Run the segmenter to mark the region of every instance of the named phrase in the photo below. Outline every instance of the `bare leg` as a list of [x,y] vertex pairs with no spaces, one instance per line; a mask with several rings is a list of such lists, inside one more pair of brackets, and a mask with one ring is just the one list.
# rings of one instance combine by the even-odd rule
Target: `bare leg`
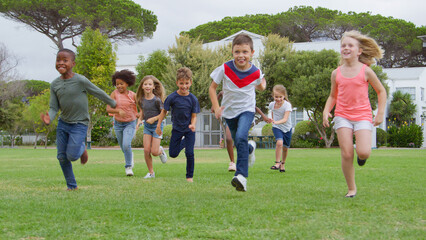
[[284,155],[283,148],[283,140],[277,140],[276,144],[275,159],[275,165],[273,165],[277,168],[280,168],[281,162],[280,164],[280,159],[282,155],[283,153]]
[[151,153],[153,156],[157,156],[161,155],[162,151],[161,153],[160,148],[161,139],[159,138],[152,137],[151,146]]
[[232,138],[231,133],[228,126],[226,126],[225,132],[226,144],[227,150],[229,157],[230,161],[234,163],[235,162],[234,159],[233,139]]
[[337,134],[341,151],[341,158],[342,170],[346,180],[348,188],[347,196],[354,195],[356,194],[355,173],[353,163],[354,156],[353,141],[353,133],[352,129],[342,127],[337,130]]
[[370,130],[363,129],[355,132],[356,146],[356,152],[359,158],[363,160],[367,159],[370,155],[371,151],[371,134],[372,134]]
[[151,147],[152,135],[146,134],[145,133],[143,137],[144,151],[145,161],[147,165],[147,167],[149,171],[149,173],[153,174],[154,173],[153,168],[151,153]]
[[285,170],[285,166],[284,168],[285,163],[288,153],[288,148],[284,147],[282,149],[282,160],[280,168],[280,170]]

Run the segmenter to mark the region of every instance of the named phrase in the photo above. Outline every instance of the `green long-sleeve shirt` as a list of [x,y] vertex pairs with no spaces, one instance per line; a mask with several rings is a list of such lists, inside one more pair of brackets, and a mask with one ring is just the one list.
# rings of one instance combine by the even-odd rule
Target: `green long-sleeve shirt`
[[62,79],[59,77],[52,82],[50,88],[50,107],[49,111],[50,119],[52,122],[58,111],[61,110],[60,117],[62,121],[69,123],[81,123],[87,125],[89,124],[90,118],[88,108],[88,101],[87,92],[114,108],[116,107],[116,102],[112,99],[101,89],[95,85],[82,75],[75,73],[73,77],[69,79]]

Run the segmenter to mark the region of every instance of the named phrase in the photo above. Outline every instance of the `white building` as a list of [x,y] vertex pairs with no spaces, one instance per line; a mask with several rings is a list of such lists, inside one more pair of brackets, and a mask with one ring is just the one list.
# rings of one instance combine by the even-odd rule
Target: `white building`
[[[423,131],[424,140],[426,138],[426,128],[424,125],[426,117],[426,100],[425,96],[426,80],[426,67],[419,67],[415,68],[398,68],[382,69],[388,76],[387,83],[390,89],[385,116],[388,116],[388,111],[392,93],[399,90],[405,93],[410,93],[417,107],[417,113],[415,117],[416,124],[424,126]],[[204,111],[198,115],[196,139],[195,147],[217,147],[222,136],[221,124],[214,117],[209,111]],[[213,49],[218,46],[222,46],[231,43],[235,36],[241,33],[246,33],[253,39],[255,54],[254,52],[253,61],[258,66],[258,61],[259,53],[263,50],[263,46],[262,42],[263,36],[243,30],[221,40],[204,44],[206,48]],[[298,43],[293,43],[293,47],[296,51],[311,50],[320,51],[324,49],[331,49],[340,52],[340,40],[325,41]],[[117,71],[126,68],[134,71],[138,61],[138,54],[126,54],[120,55],[117,64]],[[308,119],[306,112],[295,109],[291,115],[293,126],[299,122]],[[254,127],[252,131],[252,135],[261,135],[261,128],[266,123],[261,123]],[[384,123],[378,126],[386,131],[386,124]],[[373,147],[375,147],[375,136],[373,133]],[[421,36],[420,38],[425,42],[426,36]],[[422,147],[426,146],[424,141]]]

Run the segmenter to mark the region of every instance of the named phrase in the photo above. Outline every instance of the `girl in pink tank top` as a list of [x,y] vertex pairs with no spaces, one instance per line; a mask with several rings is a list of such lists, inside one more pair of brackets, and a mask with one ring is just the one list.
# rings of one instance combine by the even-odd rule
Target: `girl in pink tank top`
[[[369,66],[377,59],[382,58],[382,50],[373,39],[361,34],[356,31],[344,32],[341,42],[341,55],[340,66],[332,72],[331,79],[331,91],[324,108],[323,117],[323,125],[329,128],[329,117],[333,117],[330,112],[336,104],[335,112],[334,127],[337,132],[341,154],[342,170],[346,180],[348,191],[345,197],[355,197],[357,191],[355,181],[355,175],[353,163],[354,155],[353,135],[355,134],[357,159],[359,165],[363,166],[370,155],[371,151],[371,133],[372,125],[377,126],[383,122],[385,108],[387,95],[384,87],[374,72]],[[368,95],[368,86],[370,83],[378,95],[378,111],[373,122],[372,111]]]
[[112,82],[116,89],[112,92],[111,96],[117,103],[115,110],[107,105],[107,110],[110,115],[114,116],[114,128],[117,139],[121,149],[123,151],[125,159],[125,172],[127,176],[133,176],[133,172],[132,169],[134,165],[133,160],[133,153],[131,147],[132,140],[135,134],[136,126],[136,121],[139,116],[136,105],[136,94],[132,91],[131,91],[126,88],[135,84],[135,77],[134,73],[128,70],[124,70],[118,71],[112,76]]

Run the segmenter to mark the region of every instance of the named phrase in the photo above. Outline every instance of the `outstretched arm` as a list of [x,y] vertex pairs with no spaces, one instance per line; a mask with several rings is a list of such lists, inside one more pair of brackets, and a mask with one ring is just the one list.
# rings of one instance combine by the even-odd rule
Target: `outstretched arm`
[[[125,117],[126,115],[125,111],[121,109],[113,108],[109,105],[107,105],[106,109],[108,113],[115,115],[116,114],[120,115],[121,117]],[[110,96],[111,98],[111,99],[115,100],[115,92],[112,92]]]
[[255,108],[257,113],[260,114],[263,120],[264,121],[268,123],[272,122],[271,121],[271,119],[266,116],[262,111],[260,108],[256,107]]
[[258,85],[256,87],[257,90],[262,91],[266,89],[266,82],[265,78],[262,78],[261,83]]
[[376,92],[378,96],[378,110],[373,122],[374,126],[378,126],[379,125],[383,122],[384,118],[384,113],[386,105],[387,97],[386,90],[374,72],[371,68],[367,68],[366,71],[367,79],[368,81]]
[[191,125],[190,123],[189,127],[193,132],[195,132],[196,128],[197,115],[196,113],[192,113],[191,118]]
[[212,109],[215,114],[216,119],[218,119],[221,117],[223,108],[221,108],[219,104],[217,95],[216,94],[216,90],[218,86],[218,84],[213,81],[212,82],[209,88],[209,94],[212,104]]
[[158,116],[158,121],[156,131],[156,133],[160,136],[162,135],[161,124],[168,112],[164,109],[162,109],[160,114]]
[[323,126],[325,127],[329,127],[329,122],[328,118],[333,116],[330,113],[336,103],[337,93],[336,76],[336,70],[334,70],[331,77],[331,89],[330,94],[325,105],[323,112]]
[[273,121],[274,124],[282,124],[287,122],[290,115],[290,111],[286,111],[282,119],[281,119],[277,121]]

